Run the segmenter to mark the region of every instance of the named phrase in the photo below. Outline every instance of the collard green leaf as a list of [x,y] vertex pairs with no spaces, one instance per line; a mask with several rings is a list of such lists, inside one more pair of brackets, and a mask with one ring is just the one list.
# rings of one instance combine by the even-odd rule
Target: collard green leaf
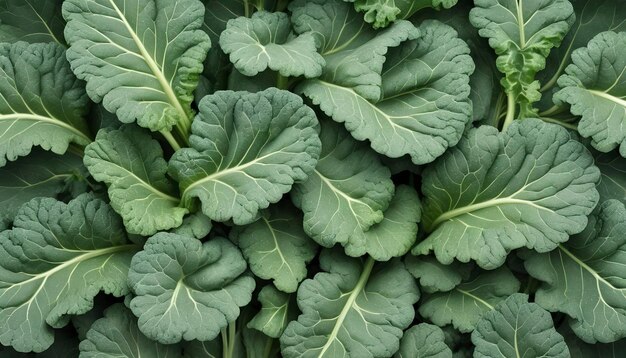
[[400,348],[393,358],[452,358],[452,352],[445,342],[444,332],[439,327],[429,324],[423,323],[412,327],[405,332],[400,342]]
[[570,318],[570,324],[573,330],[580,338],[589,343],[601,342],[609,343],[626,337],[626,328],[623,323],[626,319],[626,277],[623,268],[626,263],[626,209],[623,204],[615,200],[610,200],[603,203],[590,217],[589,223],[584,231],[574,236],[551,253],[541,254],[528,253],[525,264],[528,273],[542,282],[535,296],[536,302],[547,310],[566,313]]
[[171,231],[174,233],[180,235],[191,237],[198,239],[202,239],[206,237],[210,232],[213,226],[211,221],[208,217],[201,213],[194,213],[184,218],[182,224],[177,228]]
[[210,341],[201,341],[195,340],[183,343],[183,358],[219,358],[223,357],[222,352],[222,340],[218,338]]
[[54,333],[53,329],[65,326],[69,320],[69,315],[85,313],[92,308],[93,298],[100,290],[118,297],[129,293],[126,278],[132,256],[138,248],[128,242],[121,220],[106,203],[85,193],[67,204],[51,198],[36,198],[24,205],[18,213],[11,230],[0,232],[0,343],[13,346],[16,350],[40,352],[52,345]]
[[208,35],[201,30],[205,6],[198,0],[161,1],[153,0],[68,0],[63,3],[63,15],[67,22],[65,36],[70,45],[67,55],[75,75],[87,82],[87,92],[93,101],[102,103],[108,111],[116,113],[121,122],[128,123],[136,121],[141,126],[154,130],[169,130],[176,124],[184,135],[193,115],[190,105],[193,99],[192,92],[196,87],[210,43]]
[[64,45],[63,31],[65,23],[61,15],[61,6],[62,0],[0,0],[0,42],[10,42],[25,41],[31,43],[38,43],[55,42],[59,44]]
[[188,209],[178,207],[180,200],[174,192],[175,188],[166,176],[167,168],[167,163],[163,158],[163,152],[158,142],[151,137],[149,133],[133,125],[126,125],[117,130],[103,129],[99,131],[95,141],[86,147],[84,160],[85,164],[95,179],[108,185],[108,192],[112,206],[122,217],[129,233],[149,236],[161,230],[166,230],[180,226]]
[[203,244],[194,238],[168,233],[159,233],[148,239],[143,250],[133,257],[128,277],[132,289],[136,296],[130,302],[130,307],[138,319],[139,330],[149,338],[164,344],[171,344],[183,340],[196,340],[206,341],[215,338],[228,324],[236,319],[240,312],[239,308],[248,304],[255,286],[254,279],[243,274],[246,269],[246,263],[238,249],[224,238],[215,238]]
[[458,330],[466,334],[474,330],[478,321],[497,304],[519,290],[521,284],[512,273],[504,266],[492,271],[482,271],[447,292],[440,292],[429,294],[424,296],[419,306],[419,313],[423,316],[439,326],[451,324]]
[[578,338],[567,325],[562,325],[558,330],[563,336],[568,347],[572,358],[620,358],[626,349],[626,338],[613,343],[603,344],[598,343],[594,344],[588,344]]
[[231,230],[230,237],[242,251],[250,266],[251,271],[260,278],[273,281],[274,285],[281,291],[290,293],[296,291],[299,284],[307,275],[306,265],[315,257],[317,250],[317,244],[307,236],[302,228],[302,215],[291,205],[285,201],[261,212],[260,219],[246,227],[236,226]]
[[472,341],[475,346],[474,358],[508,357],[534,357],[557,358],[570,358],[569,351],[562,337],[554,328],[550,314],[535,303],[528,303],[528,296],[524,294],[514,294],[496,306],[494,310],[487,313],[479,322],[476,329],[472,334]]
[[252,328],[257,330],[272,338],[279,338],[289,322],[296,319],[299,312],[297,307],[295,295],[285,293],[278,290],[271,284],[262,288],[258,295],[258,299],[262,305],[261,311],[258,312],[247,325],[248,328]]
[[[226,29],[229,20],[237,18],[245,15],[245,6],[243,0],[202,0],[205,4],[204,20],[202,28],[209,36],[212,44],[218,44],[221,33]],[[213,51],[218,48],[215,47],[210,50]]]
[[587,218],[597,203],[599,195],[595,187],[601,173],[593,164],[593,157],[582,144],[571,137],[567,130],[557,125],[545,123],[537,119],[526,119],[512,123],[506,132],[500,134],[496,128],[487,126],[469,130],[457,147],[450,150],[438,161],[423,172],[422,190],[426,197],[424,208],[424,223],[430,235],[413,249],[413,254],[426,254],[432,250],[440,262],[447,264],[456,259],[462,262],[474,260],[483,268],[492,269],[502,265],[509,251],[525,247],[541,252],[551,251],[570,236],[584,230]]
[[406,19],[422,9],[427,8],[433,8],[438,10],[450,8],[456,4],[458,0],[343,0],[349,2],[353,2],[356,10],[364,13],[364,17],[365,21],[372,24],[374,28],[378,28],[385,27],[392,22],[402,19]]
[[595,165],[601,170],[601,179],[597,186],[600,196],[600,202],[610,199],[617,199],[626,205],[626,159],[622,157],[615,151],[604,153],[592,151],[594,153]]
[[567,103],[571,105],[570,110],[572,114],[582,116],[578,125],[578,132],[584,137],[591,137],[593,147],[602,152],[608,152],[618,147],[622,156],[626,158],[626,130],[624,126],[626,119],[626,56],[626,32],[603,32],[594,37],[586,47],[578,49],[572,53],[572,64],[567,67],[564,74],[558,79],[558,85],[563,89],[555,94],[554,98],[557,103]]
[[325,64],[324,59],[317,53],[315,40],[312,34],[305,33],[295,37],[291,31],[291,26],[288,15],[282,12],[273,13],[262,11],[253,14],[251,18],[239,17],[229,21],[226,29],[221,33],[219,42],[222,49],[225,53],[230,55],[230,60],[241,73],[248,76],[252,76],[264,71],[268,68],[274,71],[278,71],[281,75],[287,77],[291,76],[295,77],[303,75],[307,78],[317,77],[322,74],[322,69]]
[[80,343],[81,358],[95,358],[114,357],[137,358],[145,357],[156,358],[177,358],[181,357],[181,348],[177,345],[165,345],[148,339],[138,328],[137,323],[137,319],[129,309],[118,303],[105,310],[104,317],[96,321],[92,326],[87,333],[87,338]]
[[304,280],[298,291],[298,306],[302,312],[297,321],[290,322],[280,340],[283,357],[388,357],[398,350],[402,331],[410,325],[414,317],[413,304],[419,299],[419,291],[413,279],[399,260],[375,264],[373,259],[362,260],[345,257],[340,250],[336,249],[322,252],[320,259],[321,272],[312,279]]
[[19,42],[12,44],[4,43],[0,45],[0,167],[5,165],[7,160],[12,161],[28,154],[35,145],[58,154],[64,154],[71,142],[85,146],[91,141],[83,117],[88,112],[89,106],[83,83],[75,78],[65,57],[65,50],[61,45],[54,43],[29,44],[25,42]]
[[500,81],[512,102],[520,105],[519,119],[537,115],[532,105],[541,98],[539,82],[535,80],[536,73],[545,68],[546,58],[553,47],[558,47],[573,23],[575,16],[571,3],[567,0],[545,0],[541,1],[523,0],[474,0],[475,7],[470,13],[470,21],[478,29],[481,36],[489,39],[489,43],[498,56],[496,64],[499,70],[506,76]]
[[[405,42],[389,50],[381,70],[376,69],[375,76],[376,80],[369,86],[377,89],[368,97],[342,80],[347,77],[342,73],[356,73],[357,63],[349,58],[356,55],[339,51],[330,56],[341,56],[340,63],[333,68],[333,62],[326,56],[327,66],[323,75],[318,79],[304,81],[296,90],[308,97],[335,121],[343,123],[356,140],[369,140],[373,149],[378,153],[394,158],[408,154],[416,165],[429,163],[442,154],[447,148],[456,144],[471,117],[469,76],[475,69],[467,47],[452,28],[437,21],[426,21],[421,24],[419,31],[422,35],[419,39]],[[371,41],[375,43],[385,36],[401,30],[408,34],[400,39],[413,39],[418,32],[409,22],[397,22]],[[400,43],[396,41],[391,45],[396,46]],[[362,48],[351,51],[358,53]]]
[[246,225],[256,220],[259,211],[280,200],[283,194],[290,190],[294,182],[304,181],[313,170],[320,154],[319,124],[312,109],[304,105],[301,97],[289,92],[272,88],[253,94],[243,92],[221,91],[204,98],[199,105],[199,113],[192,124],[191,148],[183,148],[175,153],[169,163],[169,174],[179,182],[184,207],[191,207],[195,197],[200,199],[203,213],[213,220],[220,221],[232,220],[236,225]]
[[405,265],[407,269],[418,281],[422,291],[429,293],[451,290],[461,283],[462,280],[468,278],[471,271],[471,265],[465,265],[458,262],[453,262],[448,265],[441,264],[433,256],[418,256],[408,255],[405,260]]

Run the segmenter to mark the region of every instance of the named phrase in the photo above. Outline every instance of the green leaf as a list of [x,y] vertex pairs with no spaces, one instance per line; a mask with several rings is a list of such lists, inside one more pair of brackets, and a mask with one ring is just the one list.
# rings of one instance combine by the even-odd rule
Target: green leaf
[[154,234],[158,231],[171,229],[180,226],[188,210],[177,206],[181,200],[175,196],[175,187],[166,177],[167,163],[163,158],[163,152],[158,142],[151,137],[149,133],[133,125],[127,125],[118,130],[103,129],[99,131],[95,141],[86,147],[84,160],[85,164],[95,179],[108,185],[108,192],[112,206],[122,217],[129,233],[147,236]]
[[571,330],[567,325],[559,326],[559,331],[563,336],[568,347],[572,358],[621,358],[626,348],[626,338],[613,343],[603,344],[598,343],[594,344],[588,344],[579,339]]
[[496,64],[499,70],[505,75],[501,83],[509,97],[520,106],[519,118],[537,116],[532,104],[541,98],[539,82],[535,80],[536,73],[545,68],[546,58],[553,47],[558,47],[573,23],[575,16],[571,3],[567,0],[546,0],[542,1],[522,0],[474,0],[475,7],[470,13],[470,21],[478,29],[481,36],[489,39],[489,43],[498,56]]
[[137,324],[137,319],[126,307],[118,303],[105,310],[104,317],[96,321],[92,326],[87,333],[87,338],[80,343],[81,358],[125,357],[130,358],[139,358],[143,357],[158,358],[174,358],[181,357],[181,348],[177,345],[164,345],[149,339],[139,331]]
[[615,151],[604,153],[593,151],[595,161],[595,165],[601,170],[601,179],[597,186],[597,189],[600,194],[600,202],[610,199],[617,199],[626,205],[626,159],[622,157]]
[[324,59],[317,53],[315,39],[309,32],[295,37],[291,31],[291,26],[288,15],[282,12],[273,13],[262,11],[253,14],[251,18],[241,17],[229,21],[227,27],[221,34],[219,43],[222,49],[226,54],[230,54],[230,60],[241,73],[247,76],[252,76],[264,71],[268,68],[286,77],[295,77],[304,75],[307,79],[320,76],[325,63]]
[[474,330],[479,320],[497,304],[519,290],[521,284],[512,273],[505,266],[492,271],[480,271],[448,292],[440,292],[429,294],[424,296],[419,307],[419,313],[440,327],[451,323],[458,330],[466,334]]
[[202,239],[206,237],[210,232],[213,226],[211,221],[208,217],[201,213],[194,213],[184,218],[182,223],[179,227],[172,230],[172,233],[184,236],[193,237],[197,239]]
[[[221,33],[227,28],[228,21],[245,15],[245,6],[243,0],[202,0],[205,4],[206,9],[204,13],[204,20],[202,28],[209,36],[212,44],[218,44]],[[219,48],[212,48],[211,51],[218,49]]]
[[238,317],[240,312],[239,308],[248,304],[255,286],[254,279],[243,274],[246,269],[246,263],[238,249],[224,238],[213,239],[203,244],[194,238],[168,233],[159,233],[148,239],[143,250],[133,257],[128,277],[129,283],[136,296],[130,302],[130,307],[138,319],[139,330],[149,338],[164,344],[176,343],[182,340],[196,340],[206,341],[215,338],[227,325]]
[[93,101],[102,103],[107,110],[117,114],[119,120],[125,123],[137,122],[140,126],[154,130],[169,130],[176,124],[184,135],[193,115],[190,105],[193,99],[193,91],[196,87],[210,43],[208,35],[201,30],[205,6],[198,0],[160,1],[148,0],[68,0],[63,3],[63,16],[68,21],[64,36],[71,45],[67,55],[76,76],[87,82],[87,92]]
[[260,278],[273,281],[274,285],[280,290],[288,293],[295,292],[299,284],[307,275],[306,265],[314,258],[317,252],[317,245],[305,233],[302,228],[302,215],[291,205],[287,201],[282,202],[262,211],[260,219],[245,227],[239,226],[233,227],[230,233],[231,240],[237,244],[250,266],[251,271]]
[[553,312],[562,312],[568,315],[571,327],[580,338],[589,343],[601,342],[609,343],[626,337],[626,328],[623,323],[626,319],[626,275],[623,270],[626,260],[626,209],[623,204],[615,200],[610,200],[602,203],[590,218],[586,229],[550,253],[544,254],[526,253],[525,266],[529,274],[542,282],[535,296],[536,302],[544,308]]
[[449,291],[459,285],[463,279],[467,279],[472,268],[472,265],[465,265],[455,261],[448,265],[441,264],[433,256],[418,256],[408,255],[405,260],[405,265],[408,271],[419,281],[419,285],[424,292],[430,293],[444,291]]
[[61,15],[61,6],[62,0],[0,0],[0,42],[10,42],[25,41],[31,43],[38,43],[55,42],[59,44],[64,45],[63,31],[65,26],[65,22]]
[[399,260],[376,264],[372,258],[364,260],[349,258],[343,255],[340,250],[335,249],[322,252],[320,259],[320,267],[323,272],[317,273],[313,279],[304,280],[298,291],[298,306],[302,312],[297,321],[290,322],[280,340],[284,358],[299,357],[388,357],[398,350],[402,331],[410,325],[414,317],[413,304],[419,299],[419,291],[413,279]]
[[191,207],[195,197],[200,199],[203,213],[213,220],[220,221],[232,220],[237,225],[249,224],[257,219],[258,212],[279,201],[283,194],[289,192],[294,182],[304,181],[315,167],[320,152],[319,125],[312,109],[304,105],[300,97],[290,92],[270,88],[262,92],[252,94],[243,92],[221,91],[204,98],[199,105],[199,113],[192,126],[191,148],[183,148],[175,153],[169,163],[169,174],[179,182],[184,207]]
[[8,161],[14,161],[20,156],[28,155],[35,145],[58,154],[64,154],[72,142],[83,146],[88,144],[91,140],[88,134],[88,130],[83,118],[88,111],[89,106],[83,83],[75,78],[65,57],[65,49],[60,45],[53,43],[28,44],[24,42],[0,44],[0,168]]
[[183,342],[183,358],[222,358],[222,342],[220,338],[209,341],[199,341],[195,340],[186,342]]
[[572,138],[567,130],[557,125],[545,123],[535,118],[515,122],[502,134],[495,127],[485,126],[468,131],[459,145],[449,151],[436,163],[426,168],[423,174],[422,190],[426,198],[424,206],[424,224],[430,235],[413,249],[413,254],[426,254],[433,250],[440,263],[449,264],[455,259],[462,262],[474,260],[483,268],[492,269],[503,264],[509,251],[523,247],[542,252],[551,251],[570,236],[583,230],[587,221],[586,217],[598,203],[598,193],[595,187],[601,173],[593,164],[593,157],[581,143]]
[[0,233],[0,343],[13,346],[16,350],[24,352],[28,351],[41,352],[53,343],[54,329],[65,326],[69,320],[69,315],[83,314],[92,308],[94,298],[100,290],[118,297],[129,293],[126,276],[132,256],[138,248],[128,242],[120,219],[107,204],[85,193],[67,204],[51,198],[37,198],[22,206],[11,229]]
[[257,330],[272,338],[279,338],[282,334],[289,322],[295,320],[299,313],[297,309],[295,295],[287,294],[278,290],[272,285],[267,285],[259,292],[258,299],[262,303],[262,308],[252,319],[247,325],[248,328],[252,328]]
[[378,28],[385,27],[392,22],[402,19],[407,19],[420,10],[426,8],[434,8],[438,10],[450,8],[456,4],[458,0],[343,0],[349,2],[353,2],[356,10],[364,13],[364,18],[366,22],[373,24],[373,28]]
[[506,357],[534,357],[557,358],[570,358],[569,351],[562,337],[554,328],[550,314],[535,303],[528,303],[528,296],[524,294],[514,294],[496,306],[494,311],[487,312],[478,324],[476,329],[472,334],[472,341],[475,346],[474,357],[479,358]]
[[53,197],[65,190],[75,177],[81,175],[84,170],[82,166],[82,158],[72,152],[61,156],[41,150],[35,150],[26,158],[9,163],[4,167],[0,168],[0,208],[0,221],[12,221],[21,206],[32,199],[38,197]]
[[594,37],[586,47],[578,49],[572,54],[572,64],[567,67],[564,74],[558,79],[558,85],[563,89],[555,94],[554,99],[557,103],[567,103],[571,105],[570,112],[575,115],[582,116],[578,125],[578,132],[584,137],[592,137],[591,145],[596,149],[602,152],[608,152],[618,147],[622,156],[626,158],[626,129],[623,128],[626,121],[626,59],[626,32],[603,32]]
[[405,332],[400,343],[400,348],[393,358],[452,358],[452,352],[444,341],[444,333],[439,327],[424,323],[412,327]]
[[[350,52],[339,51],[330,57],[341,56],[340,62],[333,68],[333,63],[328,57],[324,75],[318,79],[304,81],[295,89],[308,97],[335,121],[343,123],[356,140],[369,140],[372,148],[378,153],[394,158],[409,154],[415,164],[429,163],[458,142],[466,125],[471,119],[469,76],[475,69],[467,47],[452,28],[436,21],[424,21],[418,30],[423,35],[419,39],[402,43],[399,47],[389,49],[384,63],[373,78],[377,79],[370,87],[376,86],[369,98],[356,88],[346,84],[358,67]],[[414,38],[417,31],[409,22],[397,22],[370,41],[375,43],[389,36],[402,40]],[[362,50],[363,46],[351,51],[357,53]],[[401,37],[394,33],[400,31],[405,35]],[[399,41],[391,44],[397,46]]]

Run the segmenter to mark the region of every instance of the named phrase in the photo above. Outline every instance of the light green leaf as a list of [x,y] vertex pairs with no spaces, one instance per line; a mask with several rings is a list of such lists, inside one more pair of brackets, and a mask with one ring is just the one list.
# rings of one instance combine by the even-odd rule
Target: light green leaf
[[[437,21],[424,21],[418,30],[423,35],[419,39],[402,43],[399,47],[390,49],[382,66],[382,74],[376,84],[379,91],[370,99],[344,83],[343,78],[347,78],[342,71],[352,74],[356,65],[342,50],[331,56],[342,56],[341,65],[331,71],[331,61],[325,56],[328,65],[323,76],[318,79],[304,81],[295,89],[308,97],[335,121],[343,123],[356,140],[369,140],[372,148],[378,153],[394,158],[408,154],[416,165],[429,163],[458,142],[466,125],[471,119],[469,76],[475,69],[467,47],[452,28]],[[402,30],[409,34],[415,29],[410,23],[397,22],[374,39]],[[416,37],[410,34],[401,40]]]
[[291,26],[288,15],[282,12],[273,13],[262,11],[253,14],[251,18],[239,17],[229,21],[226,29],[221,33],[219,42],[222,49],[226,54],[230,54],[230,60],[241,73],[247,76],[252,76],[264,71],[268,68],[286,77],[295,77],[303,75],[307,78],[313,78],[321,75],[326,61],[317,53],[314,37],[308,32],[295,37],[291,31]]
[[528,303],[528,296],[524,294],[514,294],[496,306],[494,311],[487,312],[478,324],[476,329],[472,334],[472,341],[475,346],[474,358],[513,357],[534,357],[557,358],[570,358],[569,351],[562,337],[554,328],[550,314],[535,303]]
[[562,312],[568,315],[571,327],[580,338],[589,343],[601,342],[609,343],[626,337],[626,280],[623,268],[626,263],[626,209],[623,204],[615,200],[610,200],[605,202],[591,215],[586,229],[550,253],[546,254],[527,253],[525,263],[528,273],[542,282],[535,296],[536,302],[544,308],[553,312]]
[[290,322],[280,339],[282,354],[285,358],[300,357],[360,357],[388,357],[398,350],[402,331],[410,325],[414,317],[413,304],[419,299],[419,291],[413,279],[399,260],[376,264],[372,257],[364,260],[349,258],[343,255],[339,249],[323,251],[320,257],[321,272],[312,279],[304,280],[298,291],[298,305],[302,312],[297,321]]
[[101,358],[110,357],[139,358],[143,357],[158,358],[178,358],[182,356],[180,346],[176,345],[164,345],[149,339],[139,331],[137,324],[137,318],[133,316],[132,312],[122,305],[118,303],[105,310],[104,317],[96,321],[92,326],[87,333],[87,338],[80,343],[81,358]]
[[315,167],[320,152],[319,125],[312,109],[304,105],[301,97],[289,92],[272,88],[253,94],[243,92],[221,91],[204,98],[199,105],[200,112],[194,121],[190,138],[191,148],[183,148],[175,153],[169,163],[169,174],[179,182],[184,207],[191,207],[195,197],[200,199],[203,213],[215,221],[233,220],[236,225],[246,225],[256,220],[258,212],[279,201],[283,194],[289,191],[293,183],[305,180]]
[[18,157],[29,154],[34,145],[58,154],[64,154],[71,142],[85,146],[91,141],[83,117],[88,112],[89,106],[83,83],[75,78],[65,57],[65,49],[60,45],[53,43],[28,44],[24,42],[0,44],[0,168],[8,161],[15,161]]
[[129,293],[126,278],[132,255],[139,249],[128,242],[120,219],[107,204],[85,193],[67,204],[51,198],[37,198],[22,206],[11,229],[0,233],[0,343],[13,346],[15,350],[41,352],[53,343],[54,329],[66,326],[70,316],[84,313],[92,308],[94,297],[101,291],[118,297]]
[[338,242],[345,246],[351,242],[359,243],[356,246],[363,246],[364,234],[371,226],[382,221],[383,211],[387,209],[394,194],[394,187],[389,170],[381,164],[377,154],[364,143],[355,141],[346,130],[331,121],[323,121],[320,135],[322,149],[317,166],[307,180],[294,186],[291,196],[296,206],[304,211],[304,230],[322,246],[331,247]]
[[179,199],[174,192],[175,188],[166,176],[167,168],[167,163],[163,158],[163,152],[158,142],[151,137],[149,133],[133,125],[127,125],[118,130],[103,129],[99,131],[95,141],[85,148],[84,162],[95,179],[108,185],[108,191],[112,206],[122,217],[129,233],[148,236],[162,230],[166,230],[180,226],[188,209],[178,207]]
[[525,0],[474,0],[475,7],[470,13],[470,21],[478,29],[481,36],[489,39],[489,43],[498,56],[496,64],[498,68],[505,76],[500,82],[511,99],[520,106],[519,118],[523,118],[536,115],[536,111],[533,107],[533,103],[538,101],[541,97],[539,90],[540,84],[535,79],[536,73],[545,68],[546,58],[553,47],[558,47],[573,23],[575,16],[571,3],[567,0],[545,0],[541,1]]
[[82,158],[72,152],[61,156],[41,150],[34,150],[28,157],[8,164],[0,169],[0,217],[0,221],[12,221],[21,206],[35,197],[54,197],[63,191],[74,178],[82,175],[84,170],[82,166]]
[[449,291],[456,287],[463,279],[467,279],[472,269],[472,265],[465,265],[455,261],[448,265],[441,264],[433,256],[419,256],[407,255],[405,261],[405,265],[407,269],[418,281],[422,291],[429,293],[444,291]]
[[474,330],[478,321],[497,304],[519,290],[521,284],[505,266],[492,271],[480,271],[474,274],[472,278],[466,280],[449,291],[430,294],[424,296],[419,306],[419,313],[440,327],[451,323],[458,330],[466,334]]
[[434,8],[438,10],[450,8],[456,4],[458,0],[343,0],[349,2],[353,2],[356,10],[364,13],[364,18],[366,22],[373,24],[374,28],[386,27],[390,23],[402,19],[407,19],[420,10],[427,8]]
[[622,157],[615,151],[604,153],[593,151],[595,161],[595,165],[601,170],[601,179],[597,186],[597,188],[600,194],[600,202],[610,199],[617,199],[626,205],[626,159]]
[[449,264],[455,259],[462,262],[474,260],[483,268],[492,269],[503,264],[509,251],[523,247],[542,252],[551,251],[570,236],[584,230],[587,218],[597,203],[599,195],[595,187],[601,173],[593,164],[593,157],[582,144],[571,137],[568,131],[558,125],[545,123],[537,119],[514,121],[505,133],[499,133],[495,127],[486,126],[469,130],[459,145],[449,151],[436,163],[426,168],[423,174],[422,189],[425,196],[424,223],[430,235],[413,249],[413,254],[426,254],[433,250],[440,263]]
[[66,0],[63,5],[63,16],[68,21],[64,35],[71,46],[66,55],[75,74],[87,82],[87,92],[93,101],[102,103],[107,110],[116,113],[121,122],[128,123],[136,121],[141,126],[154,130],[170,130],[175,124],[184,136],[194,114],[190,106],[210,43],[208,35],[201,30],[204,14],[204,5],[198,0],[161,1],[153,0]]
[[571,105],[570,112],[575,115],[582,116],[578,125],[578,132],[584,137],[591,137],[593,147],[602,152],[608,152],[618,147],[622,156],[626,158],[626,130],[623,126],[626,122],[626,59],[624,55],[626,51],[626,32],[603,32],[594,37],[586,47],[578,49],[572,53],[572,64],[567,67],[564,74],[558,79],[558,85],[563,89],[555,94],[554,98],[557,103],[567,103]]
[[279,338],[285,329],[288,323],[296,319],[299,313],[297,308],[295,295],[287,294],[278,290],[273,285],[269,285],[264,287],[259,293],[258,298],[262,305],[262,309],[257,313],[247,325],[248,328],[252,328],[257,330],[272,338]]
[[37,43],[56,42],[59,44],[64,45],[63,31],[65,23],[61,15],[61,6],[62,0],[0,0],[0,42],[10,42],[25,41],[31,43]]
[[396,358],[452,358],[452,352],[444,341],[444,333],[439,327],[424,323],[412,327],[405,332],[400,343],[400,350],[393,356]]
[[140,331],[151,339],[164,344],[176,343],[182,340],[212,340],[231,322],[239,316],[239,309],[250,302],[255,283],[253,278],[243,274],[246,269],[246,263],[238,249],[224,238],[215,238],[203,244],[194,238],[168,233],[158,233],[147,240],[143,250],[133,257],[128,277],[131,287],[136,296],[130,302],[130,308],[139,319],[138,323]]
[[177,228],[171,231],[172,233],[184,236],[193,237],[197,239],[202,239],[206,237],[210,232],[212,228],[212,222],[208,217],[201,213],[194,213],[184,218],[182,224]]
[[283,202],[262,211],[260,219],[250,225],[233,227],[230,233],[230,239],[238,245],[250,266],[251,271],[261,279],[272,280],[275,286],[280,290],[288,293],[295,292],[299,284],[307,275],[306,265],[314,258],[317,252],[317,244],[307,236],[302,228],[302,216],[297,209],[287,202]]

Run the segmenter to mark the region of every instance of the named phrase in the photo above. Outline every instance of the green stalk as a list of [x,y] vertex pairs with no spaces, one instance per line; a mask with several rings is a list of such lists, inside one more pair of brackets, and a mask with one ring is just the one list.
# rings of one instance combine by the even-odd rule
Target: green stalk
[[162,131],[159,131],[162,135],[167,141],[175,152],[180,149],[182,148],[170,132],[165,130],[160,130]]
[[503,133],[513,121],[515,119],[515,115],[516,105],[515,100],[512,94],[508,94],[507,99],[507,110],[505,120],[502,129]]
[[569,129],[576,131],[577,131],[577,126],[574,124],[569,123],[561,121],[557,119],[546,117],[541,116],[540,119],[546,122],[551,123],[557,124]]
[[285,90],[289,88],[289,78],[287,77],[282,76],[279,72],[277,75],[277,82],[276,86],[277,88]]

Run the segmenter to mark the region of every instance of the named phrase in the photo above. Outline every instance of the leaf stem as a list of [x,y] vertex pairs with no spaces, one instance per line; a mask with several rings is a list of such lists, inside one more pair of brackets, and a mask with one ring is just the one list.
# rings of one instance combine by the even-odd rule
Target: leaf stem
[[565,122],[559,120],[554,118],[540,116],[542,117],[539,118],[545,122],[557,124],[569,129],[576,131],[577,131],[577,126],[574,124],[569,123]]
[[554,105],[545,111],[539,113],[539,116],[542,117],[548,117],[552,116],[556,114],[559,114],[565,111],[565,108],[560,106]]
[[244,0],[244,16],[247,18],[251,17],[250,16],[250,7],[249,0]]
[[159,131],[162,135],[167,141],[175,152],[180,149],[182,148],[170,132],[165,130],[160,130],[162,131]]
[[289,88],[289,78],[281,75],[279,72],[277,75],[277,82],[276,86],[277,88],[285,90]]
[[508,94],[507,97],[507,110],[505,120],[502,129],[503,133],[513,121],[515,119],[515,115],[516,105],[514,96],[512,94]]

